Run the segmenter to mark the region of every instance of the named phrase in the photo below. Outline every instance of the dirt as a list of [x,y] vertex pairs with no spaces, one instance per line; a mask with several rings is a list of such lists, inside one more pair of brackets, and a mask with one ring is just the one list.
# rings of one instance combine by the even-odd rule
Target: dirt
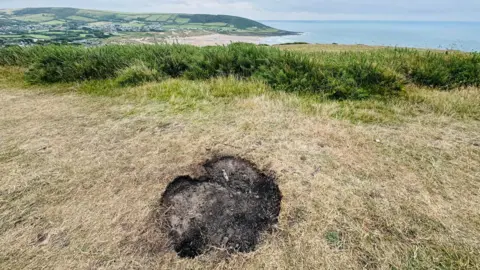
[[162,215],[164,230],[167,230],[174,249],[180,257],[194,257],[209,251],[219,249],[229,252],[248,252],[253,251],[258,243],[261,233],[272,228],[278,221],[278,216],[280,211],[281,193],[272,175],[268,175],[258,170],[251,162],[235,157],[220,157],[208,161],[204,164],[205,174],[197,179],[187,176],[180,176],[173,180],[167,187],[162,197],[161,206],[164,210]]

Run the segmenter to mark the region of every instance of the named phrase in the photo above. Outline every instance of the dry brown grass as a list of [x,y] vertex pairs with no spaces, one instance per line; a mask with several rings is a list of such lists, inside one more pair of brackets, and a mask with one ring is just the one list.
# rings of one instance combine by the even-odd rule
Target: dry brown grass
[[[138,96],[102,97],[70,93],[52,94],[47,91],[0,90],[0,269],[205,269],[464,269],[480,269],[480,123],[475,114],[479,109],[472,104],[479,96],[478,88],[442,93],[419,89],[411,94],[412,99],[384,104],[356,103],[363,111],[359,119],[337,115],[348,103],[329,102],[312,104],[297,96],[259,92],[248,96],[225,100],[218,97],[201,99],[203,106],[180,110],[176,107],[185,93],[171,94],[172,98],[144,99],[139,97],[161,92],[154,85],[139,87]],[[275,171],[284,196],[278,232],[267,236],[254,253],[234,255],[226,259],[218,255],[206,255],[193,259],[179,259],[176,254],[155,245],[159,237],[151,228],[149,217],[168,182],[177,175],[193,173],[196,165],[215,154],[233,154],[252,160],[262,168]],[[467,116],[458,116],[458,109],[440,111],[450,99],[467,108]],[[388,106],[386,118],[380,121],[367,121],[363,114],[380,114]]]

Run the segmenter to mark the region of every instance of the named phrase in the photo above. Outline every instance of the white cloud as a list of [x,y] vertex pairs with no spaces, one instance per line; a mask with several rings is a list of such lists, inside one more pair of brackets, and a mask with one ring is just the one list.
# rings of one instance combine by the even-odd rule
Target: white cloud
[[121,11],[128,12],[202,13],[213,14],[226,14],[242,16],[257,19],[310,20],[333,20],[337,19],[364,20],[480,20],[480,0],[405,0],[401,1],[375,0],[298,0],[294,1],[280,0],[245,0],[241,1],[227,0],[164,0],[160,2],[148,0],[95,0],[74,0],[0,0],[0,8],[41,7],[72,7]]

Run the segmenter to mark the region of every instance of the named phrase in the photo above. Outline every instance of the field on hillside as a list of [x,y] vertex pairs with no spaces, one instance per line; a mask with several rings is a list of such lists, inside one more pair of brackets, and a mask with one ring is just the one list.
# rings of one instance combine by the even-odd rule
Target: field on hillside
[[[128,39],[134,33],[151,33],[176,32],[199,31],[232,35],[270,36],[292,34],[293,33],[272,28],[255,21],[239,17],[223,15],[183,14],[144,14],[126,13],[68,8],[24,8],[26,9],[0,10],[0,44],[61,43],[79,43],[96,44],[111,37]],[[32,33],[39,33],[47,38],[32,35]],[[51,34],[55,31],[61,31],[62,35]],[[12,34],[19,35],[14,38]]]
[[[187,46],[133,46],[86,49],[67,47],[8,48],[0,51],[0,253],[0,269],[56,268],[61,269],[395,269],[480,269],[480,66],[477,54],[386,49],[325,50],[320,47],[301,45],[308,54],[265,47],[238,44],[227,47],[198,48]],[[252,161],[262,170],[274,172],[283,195],[278,226],[273,232],[264,234],[255,251],[229,255],[218,250],[189,260],[180,258],[165,243],[166,239],[151,219],[158,201],[169,182],[179,175],[194,175],[203,161],[218,155],[235,155]],[[126,59],[138,54],[133,66]]]

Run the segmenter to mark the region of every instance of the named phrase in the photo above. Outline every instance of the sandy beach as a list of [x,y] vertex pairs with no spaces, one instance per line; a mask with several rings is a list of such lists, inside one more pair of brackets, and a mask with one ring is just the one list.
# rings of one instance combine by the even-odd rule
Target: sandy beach
[[183,37],[170,37],[165,39],[166,43],[171,43],[186,44],[198,46],[225,45],[236,42],[242,42],[258,44],[263,40],[263,37],[253,36],[236,36],[220,34],[210,34],[206,35],[195,36]]
[[213,33],[200,33],[181,32],[183,33],[174,32],[170,33],[155,34],[154,36],[142,37],[137,37],[121,36],[111,39],[106,42],[108,44],[156,44],[160,43],[177,44],[185,44],[197,46],[227,45],[231,43],[240,42],[258,44],[262,43],[265,39],[265,37],[255,36],[237,36]]

